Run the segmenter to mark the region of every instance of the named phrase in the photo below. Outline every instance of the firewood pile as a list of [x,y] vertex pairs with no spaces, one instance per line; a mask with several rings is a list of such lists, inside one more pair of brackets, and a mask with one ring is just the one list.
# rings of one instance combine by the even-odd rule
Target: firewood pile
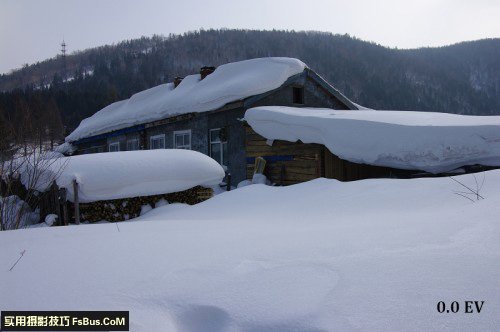
[[184,191],[160,195],[146,196],[93,202],[89,203],[80,203],[80,212],[82,221],[95,222],[105,220],[114,222],[131,219],[139,216],[143,205],[149,205],[154,208],[157,203],[163,199],[170,203],[183,203],[191,205],[199,203],[213,196],[213,189],[197,186]]

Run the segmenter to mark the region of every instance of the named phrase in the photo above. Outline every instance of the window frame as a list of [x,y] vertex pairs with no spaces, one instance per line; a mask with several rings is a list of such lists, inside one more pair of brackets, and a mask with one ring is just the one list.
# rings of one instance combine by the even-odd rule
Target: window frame
[[[158,149],[165,149],[166,147],[166,145],[165,134],[157,134],[159,135],[154,135],[150,136],[149,145],[149,150]],[[162,139],[163,141],[163,147],[155,148],[153,148],[153,141],[157,139]]]
[[[193,131],[190,129],[185,130],[173,131],[173,147],[176,149],[182,149],[191,150],[192,148],[192,132]],[[189,145],[187,145],[185,144],[180,147],[177,146],[176,134],[177,135],[184,135],[187,134],[189,135]]]
[[[140,150],[140,143],[138,138],[131,138],[133,139],[128,139],[126,142],[126,150],[129,151],[133,151]],[[129,146],[131,142],[136,142],[137,149],[130,149]]]
[[[113,142],[108,144],[108,152],[118,152],[122,151],[120,149],[120,142]],[[117,147],[117,150],[112,151],[111,148],[113,147]]]
[[212,141],[212,132],[215,131],[219,131],[219,132],[224,128],[220,127],[219,128],[215,128],[209,129],[209,140],[208,138],[209,144],[209,156],[215,160],[212,156],[212,144],[219,144],[220,146],[220,164],[224,166],[228,165],[224,165],[224,161],[226,161],[227,162],[228,157],[227,154],[225,160],[224,159],[224,146],[225,144],[227,149],[227,140],[225,141],[221,141],[220,137],[220,133],[216,141]]

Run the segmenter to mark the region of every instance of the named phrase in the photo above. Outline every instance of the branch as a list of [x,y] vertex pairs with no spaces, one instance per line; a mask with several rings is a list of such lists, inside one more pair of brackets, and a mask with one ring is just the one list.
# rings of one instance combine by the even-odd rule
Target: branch
[[13,269],[21,259],[25,253],[26,251],[27,250],[23,250],[20,254],[20,256],[9,270],[10,271],[14,270]]
[[484,199],[483,195],[482,197],[478,192],[476,192],[469,187],[457,180],[450,176],[449,178],[456,182],[470,191],[470,192],[475,194],[478,198],[479,200],[479,198]]
[[460,193],[456,192],[455,193],[455,194],[465,198],[469,200],[474,203],[475,201],[469,197],[466,196]]

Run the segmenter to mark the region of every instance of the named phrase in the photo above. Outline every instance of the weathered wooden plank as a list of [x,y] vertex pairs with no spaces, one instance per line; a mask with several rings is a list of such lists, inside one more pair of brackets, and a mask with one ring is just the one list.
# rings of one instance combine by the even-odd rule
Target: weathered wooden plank
[[246,140],[249,141],[266,141],[266,139],[265,139],[261,136],[257,134],[248,134],[247,132],[246,136]]
[[283,166],[288,170],[293,170],[297,172],[315,172],[315,168],[317,163],[313,161],[291,161],[293,162],[285,163],[279,163],[273,164],[269,167],[279,169]]
[[[255,140],[253,141],[248,141],[246,142],[247,146],[271,146],[265,141],[259,140]],[[274,143],[273,146],[275,146]]]
[[282,144],[281,141],[274,141],[272,145],[268,145],[266,141],[249,141],[246,145],[255,149],[257,147],[261,147],[265,149],[271,149],[294,150],[298,150],[312,151],[320,152],[322,147],[315,144],[302,144],[298,143]]
[[66,188],[61,188],[60,191],[59,196],[62,212],[62,218],[60,222],[61,225],[68,225],[68,218],[67,199],[67,193]]
[[254,158],[259,157],[282,156],[292,156],[296,159],[319,159],[319,154],[314,151],[310,151],[304,150],[306,151],[296,150],[287,150],[289,151],[279,149],[275,150],[255,150],[248,146],[246,157]]
[[[312,175],[317,176],[317,173],[315,168],[313,167],[308,169],[306,168],[300,168],[288,167],[284,165],[285,169],[285,174],[295,174]],[[276,175],[280,175],[281,173],[281,166],[277,166],[279,167],[273,167],[268,170],[268,173],[271,174]]]
[[57,223],[56,225],[60,225],[62,220],[62,216],[61,207],[59,196],[59,189],[55,181],[54,181],[52,185],[51,192],[51,196],[52,196],[55,214],[58,216]]
[[[296,159],[288,161],[269,162],[266,166],[266,169],[280,168],[283,164],[287,169],[290,168],[300,170],[305,170],[303,171],[310,170],[316,172],[316,168],[319,163],[319,159],[315,159],[311,158],[312,159]],[[255,165],[251,164],[246,164],[247,169],[253,169]]]

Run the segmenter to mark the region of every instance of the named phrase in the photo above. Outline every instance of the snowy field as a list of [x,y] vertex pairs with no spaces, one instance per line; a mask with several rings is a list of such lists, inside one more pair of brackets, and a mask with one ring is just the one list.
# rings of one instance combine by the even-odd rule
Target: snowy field
[[[134,222],[31,229],[0,233],[0,310],[130,310],[131,331],[350,331],[471,330],[494,331],[500,326],[500,170],[475,175],[480,185],[484,181],[481,201],[470,195],[471,201],[454,193],[467,190],[449,178],[402,180],[377,179],[346,183],[322,179],[288,187],[253,185],[219,195],[197,206],[167,205],[151,211]],[[460,313],[438,313],[436,308],[438,301],[460,302]],[[465,300],[485,301],[480,313],[463,313]],[[455,178],[475,189],[476,183],[472,174]],[[8,271],[24,249],[26,253],[13,270]]]

